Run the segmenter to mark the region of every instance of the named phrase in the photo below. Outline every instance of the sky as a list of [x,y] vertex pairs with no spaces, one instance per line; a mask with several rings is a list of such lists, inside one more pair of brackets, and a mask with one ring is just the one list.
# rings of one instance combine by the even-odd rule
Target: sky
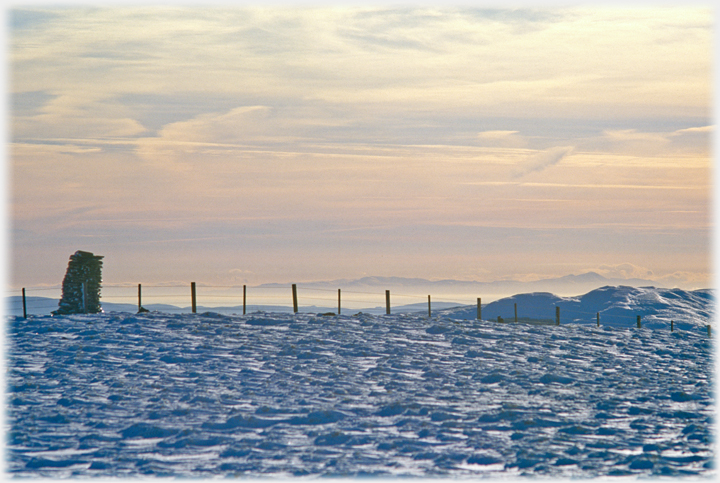
[[8,287],[39,287],[61,283],[70,255],[80,249],[104,256],[104,283],[158,283],[261,284],[385,276],[490,281],[506,279],[533,280],[594,271],[609,277],[640,277],[683,288],[709,287],[712,280],[712,43],[713,10],[709,6],[562,7],[527,6],[509,9],[474,6],[256,6],[206,8],[166,5],[161,7],[19,6],[6,10],[8,115],[7,124]]

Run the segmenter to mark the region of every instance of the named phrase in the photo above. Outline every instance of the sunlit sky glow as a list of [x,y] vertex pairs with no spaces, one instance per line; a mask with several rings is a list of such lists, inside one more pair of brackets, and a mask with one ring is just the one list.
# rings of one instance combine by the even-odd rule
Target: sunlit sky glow
[[705,7],[533,7],[510,9],[455,7],[302,7],[191,8],[167,6],[150,8],[17,8],[8,12],[9,148],[10,285],[14,287],[60,283],[70,254],[81,248],[105,256],[104,280],[111,283],[187,281],[248,284],[357,278],[368,275],[489,281],[503,279],[532,280],[594,270],[607,276],[651,278],[666,286],[708,287],[711,269],[712,9]]

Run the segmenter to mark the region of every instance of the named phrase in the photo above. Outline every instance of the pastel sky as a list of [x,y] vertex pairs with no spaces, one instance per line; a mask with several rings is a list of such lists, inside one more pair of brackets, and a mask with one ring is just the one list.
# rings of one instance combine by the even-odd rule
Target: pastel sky
[[10,287],[59,285],[70,254],[79,249],[104,255],[106,283],[202,282],[224,284],[328,280],[369,275],[488,281],[503,279],[533,280],[593,270],[608,276],[651,278],[666,286],[707,287],[711,279],[711,258],[713,10],[708,7],[529,7],[512,9],[363,6],[207,8],[165,7],[18,7],[8,11],[8,187]]

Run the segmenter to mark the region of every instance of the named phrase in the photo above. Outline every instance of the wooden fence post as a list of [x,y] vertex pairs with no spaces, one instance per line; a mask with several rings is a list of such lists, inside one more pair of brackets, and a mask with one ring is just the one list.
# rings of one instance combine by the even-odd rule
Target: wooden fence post
[[386,315],[390,315],[391,314],[390,303],[390,291],[388,290],[387,289],[385,293],[386,297]]
[[641,316],[639,315],[637,315],[637,328],[641,328]]
[[338,289],[338,315],[342,314],[341,313],[341,289]]
[[428,295],[428,318],[431,318],[431,297],[432,296]]
[[671,332],[675,331],[674,330],[674,322],[675,321],[671,320],[671,326],[670,324]]
[[191,282],[191,309],[192,313],[196,313],[197,309],[196,302],[196,284],[195,282]]
[[243,285],[243,315],[247,314],[246,313],[246,285]]
[[23,314],[23,318],[26,319],[27,319],[26,299],[26,291],[24,287],[22,289],[22,300]]
[[297,290],[297,288],[296,284],[292,284],[292,288],[293,306],[293,312],[296,313],[298,312]]
[[597,327],[601,326],[600,325],[600,318],[599,313],[598,311],[596,315],[597,321]]
[[140,282],[138,285],[138,314],[150,312],[146,309],[142,306],[142,290]]
[[479,296],[477,299],[477,318],[478,320],[482,320],[481,307],[481,299]]
[[517,303],[515,303],[514,306],[514,320],[516,324],[518,322],[517,311]]
[[560,324],[560,307],[558,306],[556,306],[556,325],[559,326]]
[[711,324],[710,326],[708,323],[707,328],[708,337],[711,337]]

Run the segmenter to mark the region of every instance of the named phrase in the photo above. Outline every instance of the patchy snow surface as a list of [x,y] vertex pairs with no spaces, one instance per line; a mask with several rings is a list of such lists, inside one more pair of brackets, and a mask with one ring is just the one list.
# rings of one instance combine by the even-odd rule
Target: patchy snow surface
[[713,476],[712,411],[712,344],[705,331],[572,325],[546,326],[452,319],[451,314],[430,319],[411,315],[320,316],[309,314],[258,313],[242,316],[147,313],[142,315],[112,314],[10,318],[7,327],[8,434],[7,465],[10,475],[30,477],[120,477],[157,476],[190,477],[241,476],[420,476],[465,477],[490,476],[593,477],[611,475],[658,476]]

